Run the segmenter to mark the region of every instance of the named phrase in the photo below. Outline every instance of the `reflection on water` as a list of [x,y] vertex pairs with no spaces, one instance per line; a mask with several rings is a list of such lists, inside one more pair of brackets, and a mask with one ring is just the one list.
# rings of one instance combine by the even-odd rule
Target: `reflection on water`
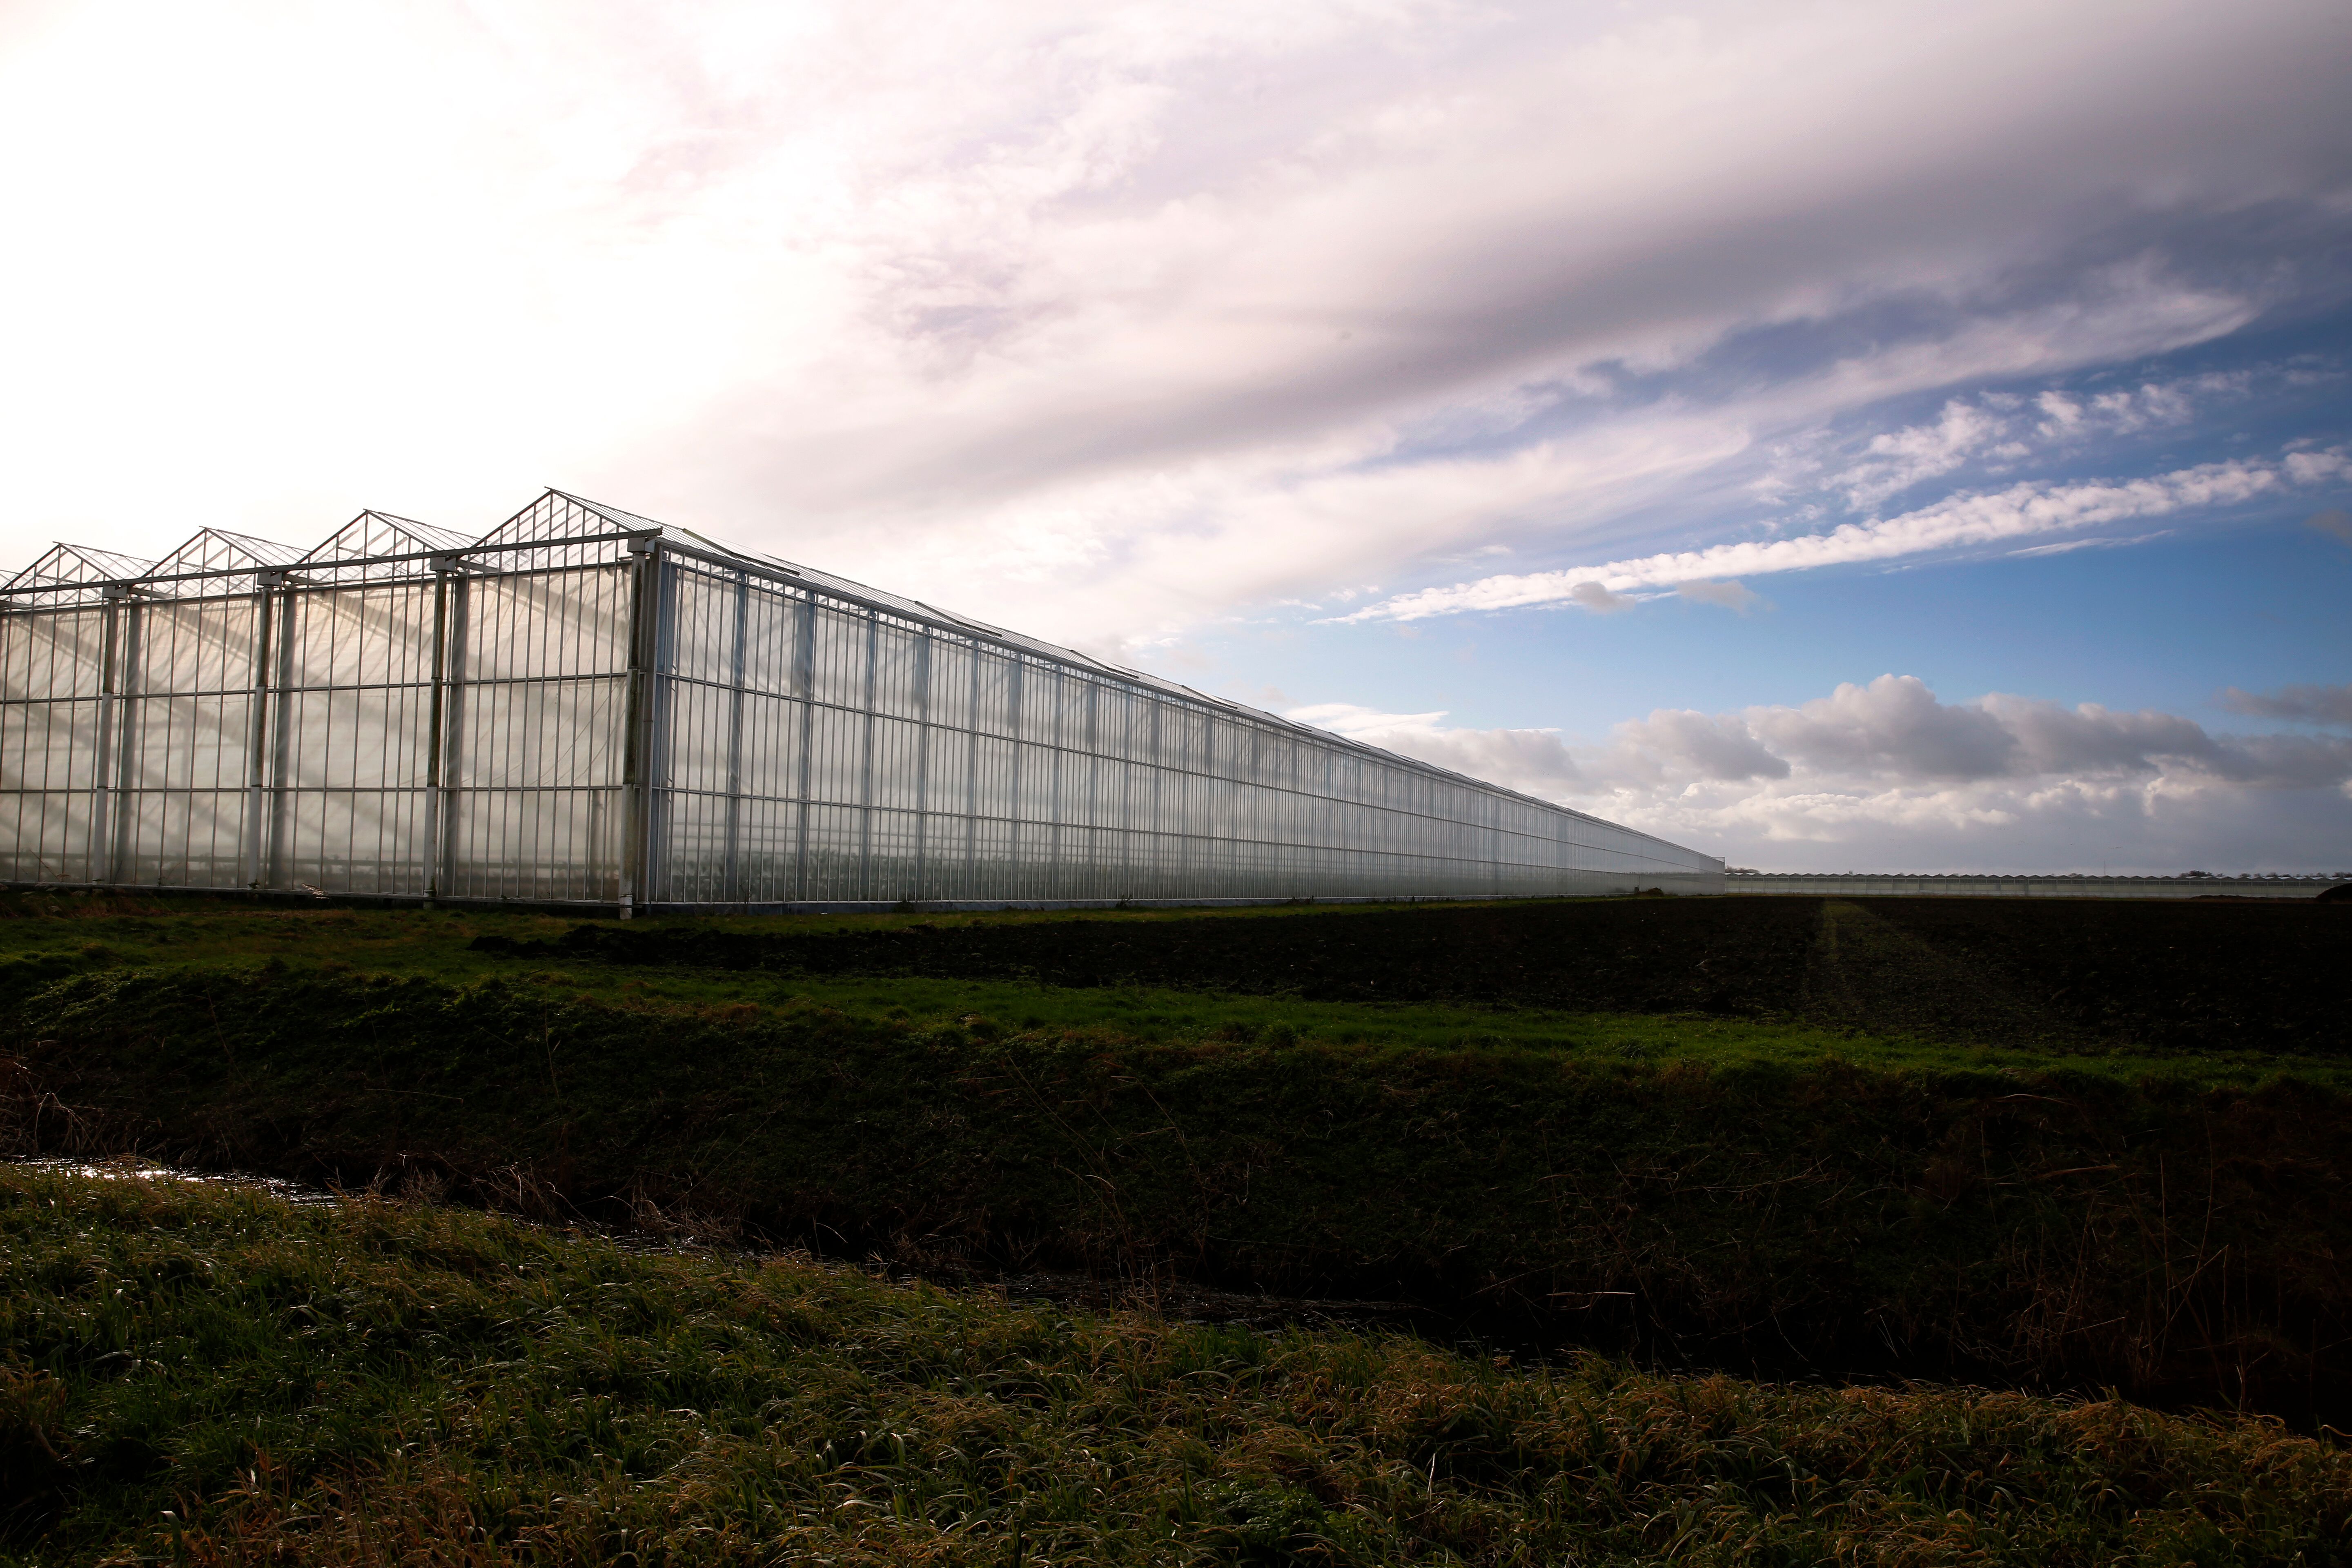
[[[1442,1338],[1457,1326],[1449,1317],[1402,1302],[1291,1298],[1215,1289],[1183,1280],[1112,1280],[1076,1271],[1034,1270],[1000,1274],[982,1268],[919,1268],[873,1257],[861,1263],[836,1258],[817,1258],[800,1248],[775,1249],[701,1240],[677,1229],[662,1233],[606,1226],[584,1221],[554,1224],[501,1212],[502,1221],[545,1234],[594,1238],[638,1256],[689,1254],[752,1262],[779,1258],[906,1282],[919,1279],[950,1289],[988,1290],[1012,1301],[1087,1311],[1140,1310],[1175,1321],[1244,1326],[1267,1332],[1299,1325],[1357,1329],[1406,1329]],[[169,1182],[264,1194],[294,1205],[320,1208],[391,1196],[387,1194],[333,1190],[256,1173],[197,1171],[132,1158],[97,1161],[47,1155],[5,1162],[21,1168],[95,1179]]]
[[5,1163],[26,1169],[99,1179],[163,1181],[261,1193],[293,1205],[308,1206],[331,1205],[341,1200],[344,1195],[283,1179],[249,1173],[201,1172],[155,1164],[134,1159],[88,1162],[68,1157],[44,1156],[12,1160]]

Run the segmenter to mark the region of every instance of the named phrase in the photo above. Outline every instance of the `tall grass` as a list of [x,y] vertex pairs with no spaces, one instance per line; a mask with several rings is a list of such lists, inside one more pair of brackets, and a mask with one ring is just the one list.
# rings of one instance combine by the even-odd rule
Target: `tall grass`
[[2250,1092],[2087,1079],[1869,1073],[1841,1063],[1730,1069],[1496,1046],[1434,1050],[1275,1038],[1141,1043],[1114,1036],[858,1018],[812,1006],[608,1005],[525,984],[457,987],[347,973],[188,973],[116,967],[52,978],[20,994],[0,1052],[0,1146],[65,1152],[141,1149],[177,1162],[463,1194],[523,1213],[635,1215],[682,1208],[861,1257],[870,1248],[933,1268],[1052,1262],[1114,1274],[1184,1277],[1287,1292],[1399,1296],[1528,1320],[1534,1332],[1722,1366],[1817,1366],[2008,1378],[2340,1420],[2352,1394],[2343,1341],[2352,1311],[2352,1098],[2293,1081]]
[[2032,1563],[2340,1562],[2352,1516],[2352,1457],[2260,1419],[2170,1417],[2112,1400],[2084,1404],[1958,1388],[1803,1388],[1645,1375],[1604,1359],[1531,1370],[1396,1338],[1237,1330],[1042,1310],[789,1259],[654,1254],[466,1212],[366,1200],[308,1209],[249,1192],[0,1166],[0,1450],[10,1563],[824,1562],[856,1563]]
[[[1781,975],[1774,1006],[1748,1016],[1614,1009],[1495,993],[1479,1001],[1454,991],[1405,1002],[1269,994],[1256,983],[1218,992],[1175,963],[1160,984],[1044,984],[1042,967],[1021,953],[993,977],[963,955],[956,973],[734,970],[702,962],[780,942],[849,955],[894,934],[954,953],[965,936],[985,944],[1057,942],[1073,924],[1131,933],[1148,955],[1159,932],[1204,921],[1254,949],[1261,933],[1347,935],[1392,924],[1400,911],[1381,905],[1215,910],[670,919],[588,926],[564,917],[497,911],[259,907],[204,898],[0,893],[0,990],[20,968],[52,973],[120,965],[236,974],[264,965],[303,971],[354,968],[463,985],[496,974],[597,999],[716,1005],[807,1003],[861,1016],[940,1025],[978,1015],[1008,1030],[1092,1030],[1150,1041],[1286,1033],[1333,1044],[1465,1049],[1495,1045],[1638,1060],[1805,1066],[1832,1058],[1882,1070],[2074,1072],[2133,1082],[2149,1075],[2250,1087],[2282,1072],[2352,1089],[2352,1061],[2327,1037],[2256,1051],[2226,1030],[2158,1049],[2128,1038],[1971,1033],[1943,1015],[1953,986],[1936,964],[1875,962],[1860,987],[1867,1006],[1798,970]],[[1453,911],[1483,926],[1536,921],[1562,910],[1656,921],[1664,905],[1617,900],[1594,904],[1476,906]],[[1843,904],[1846,956],[1888,948],[1905,960],[1903,933]],[[1630,967],[1683,973],[1693,953],[1642,953]],[[585,931],[627,937],[572,955],[565,938]],[[523,961],[471,946],[481,938],[493,949],[551,943],[550,952]],[[2275,990],[2252,976],[2217,993],[2222,1000]],[[1959,1011],[1981,1024],[2001,1013],[1979,997]],[[1324,972],[1312,956],[1293,966],[1305,990]],[[640,965],[611,961],[632,944],[657,961]],[[1443,929],[1443,910],[1423,906],[1412,920]],[[1584,949],[1569,942],[1545,950],[1572,959]],[[2189,910],[2227,922],[2245,910]],[[2298,962],[2305,950],[2289,943],[2277,961]],[[1380,961],[1352,958],[1384,977]]]

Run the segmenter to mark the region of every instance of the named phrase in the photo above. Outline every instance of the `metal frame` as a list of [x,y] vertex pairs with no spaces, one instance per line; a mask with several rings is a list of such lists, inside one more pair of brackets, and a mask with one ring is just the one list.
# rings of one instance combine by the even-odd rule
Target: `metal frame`
[[0,587],[0,881],[591,906],[613,910],[1267,901],[1298,898],[1454,898],[1722,888],[1721,861],[1594,817],[842,579],[551,489],[478,541],[369,511],[309,552],[207,530],[157,563],[61,545]]

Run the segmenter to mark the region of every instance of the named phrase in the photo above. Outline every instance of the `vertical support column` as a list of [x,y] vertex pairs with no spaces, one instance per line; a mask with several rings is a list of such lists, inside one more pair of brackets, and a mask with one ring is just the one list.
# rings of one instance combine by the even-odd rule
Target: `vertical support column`
[[984,656],[981,645],[974,642],[970,648],[971,680],[967,731],[968,760],[963,813],[964,827],[964,870],[961,881],[964,899],[978,898],[977,795],[981,752],[982,715],[981,698]]
[[810,900],[810,858],[812,750],[814,736],[814,647],[816,602],[814,595],[803,593],[796,612],[793,682],[800,705],[795,786],[797,807],[794,896],[803,902]]
[[749,574],[738,571],[734,598],[734,626],[731,653],[727,771],[727,788],[721,898],[729,903],[743,901],[744,894],[740,865],[741,816],[743,806],[742,770],[743,730],[746,700]]
[[[1196,728],[1202,740],[1199,756],[1189,760],[1194,775],[1182,788],[1185,805],[1185,855],[1188,875],[1193,879],[1186,896],[1214,896],[1225,892],[1225,882],[1217,862],[1229,857],[1231,837],[1220,820],[1224,798],[1214,771],[1216,721],[1213,713],[1195,713],[1188,729]],[[1197,863],[1192,859],[1196,846],[1201,858]]]
[[866,630],[861,702],[858,869],[857,893],[867,900],[877,896],[878,879],[873,856],[874,768],[877,722],[878,660],[878,614],[869,607],[866,613]]
[[1019,897],[1024,892],[1024,742],[1023,731],[1025,660],[1016,655],[1008,661],[1006,679],[1006,717],[1011,762],[1007,797],[1009,820],[1006,838],[1008,859],[1006,897]]
[[269,671],[274,651],[272,574],[257,574],[256,617],[247,754],[247,795],[241,861],[241,879],[249,890],[260,890],[266,876],[265,852],[268,813],[268,784]]
[[118,692],[121,667],[117,646],[125,591],[110,586],[104,591],[97,718],[93,741],[92,811],[84,854],[86,879],[93,883],[111,880],[112,823],[116,793],[112,773],[118,707],[121,706]]
[[116,672],[117,692],[113,771],[115,776],[110,842],[108,846],[104,881],[119,884],[128,879],[136,817],[131,784],[139,758],[132,740],[140,734],[137,678],[142,658],[145,615],[143,606],[135,596],[129,598],[123,611],[121,660]]
[[1150,858],[1149,897],[1165,898],[1165,869],[1168,855],[1163,813],[1165,761],[1163,722],[1166,702],[1155,693],[1149,695],[1150,801],[1147,821]]
[[658,611],[655,594],[660,560],[652,539],[629,540],[631,565],[628,661],[625,696],[623,764],[624,824],[617,911],[620,919],[630,920],[644,893],[649,847],[651,797],[649,779],[652,769],[650,723],[652,710],[651,671]]
[[651,611],[650,646],[644,662],[646,674],[644,729],[640,777],[645,795],[644,847],[636,896],[639,904],[667,900],[673,896],[670,879],[675,796],[674,740],[672,723],[676,690],[677,648],[683,577],[674,565],[657,552],[648,566]]
[[1511,844],[1507,825],[1503,819],[1507,809],[1502,802],[1497,798],[1493,800],[1491,808],[1496,820],[1492,840],[1493,844],[1494,868],[1493,871],[1494,889],[1498,895],[1507,891],[1507,868]]
[[1239,762],[1244,781],[1235,791],[1237,834],[1235,895],[1247,896],[1263,885],[1266,858],[1265,817],[1265,755],[1268,739],[1263,726],[1252,721],[1245,726],[1248,742],[1246,762]]
[[449,563],[438,558],[433,563],[435,570],[427,737],[425,750],[425,790],[421,854],[425,907],[433,907],[440,893],[441,872],[440,847],[442,826],[442,770],[445,743],[445,689],[448,629]]
[[1488,891],[1499,894],[1504,887],[1504,856],[1506,852],[1500,801],[1486,795],[1485,802],[1488,825],[1486,835],[1488,866]]
[[277,596],[277,629],[273,660],[276,669],[273,684],[274,710],[269,746],[270,772],[266,796],[269,848],[263,876],[268,886],[285,887],[290,880],[291,837],[290,802],[293,752],[293,637],[296,616],[296,594],[282,586]]
[[456,885],[459,853],[467,692],[470,632],[470,577],[460,569],[446,579],[448,596],[446,648],[441,697],[441,736],[437,777],[439,819],[436,836],[438,858],[433,876],[436,897],[447,897]]
[[928,826],[932,807],[928,790],[928,767],[932,740],[930,686],[934,633],[928,624],[919,629],[916,653],[915,694],[917,752],[915,762],[916,776],[913,795],[915,813],[915,847],[911,899],[921,901],[928,893]]
[[1084,723],[1084,782],[1077,808],[1082,815],[1085,829],[1082,838],[1089,847],[1085,858],[1090,891],[1080,893],[1085,897],[1107,897],[1114,884],[1106,878],[1107,837],[1102,803],[1104,764],[1099,721],[1101,682],[1090,678],[1086,683],[1086,709]]
[[1041,745],[1040,758],[1050,772],[1047,814],[1049,826],[1047,837],[1048,896],[1057,899],[1079,897],[1066,853],[1065,816],[1065,776],[1068,771],[1067,738],[1065,731],[1069,721],[1074,679],[1066,669],[1055,673],[1055,687],[1057,694],[1052,729]]

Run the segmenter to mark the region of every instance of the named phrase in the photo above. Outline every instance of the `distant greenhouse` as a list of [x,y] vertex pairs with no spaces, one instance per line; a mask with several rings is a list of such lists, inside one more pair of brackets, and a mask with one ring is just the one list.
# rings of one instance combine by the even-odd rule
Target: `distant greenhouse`
[[1723,889],[1721,861],[1601,820],[936,609],[551,490],[479,540],[368,511],[309,552],[207,529],[157,563],[60,544],[0,588],[0,879],[26,884],[286,891],[394,899],[578,904],[616,910],[1513,896]]

